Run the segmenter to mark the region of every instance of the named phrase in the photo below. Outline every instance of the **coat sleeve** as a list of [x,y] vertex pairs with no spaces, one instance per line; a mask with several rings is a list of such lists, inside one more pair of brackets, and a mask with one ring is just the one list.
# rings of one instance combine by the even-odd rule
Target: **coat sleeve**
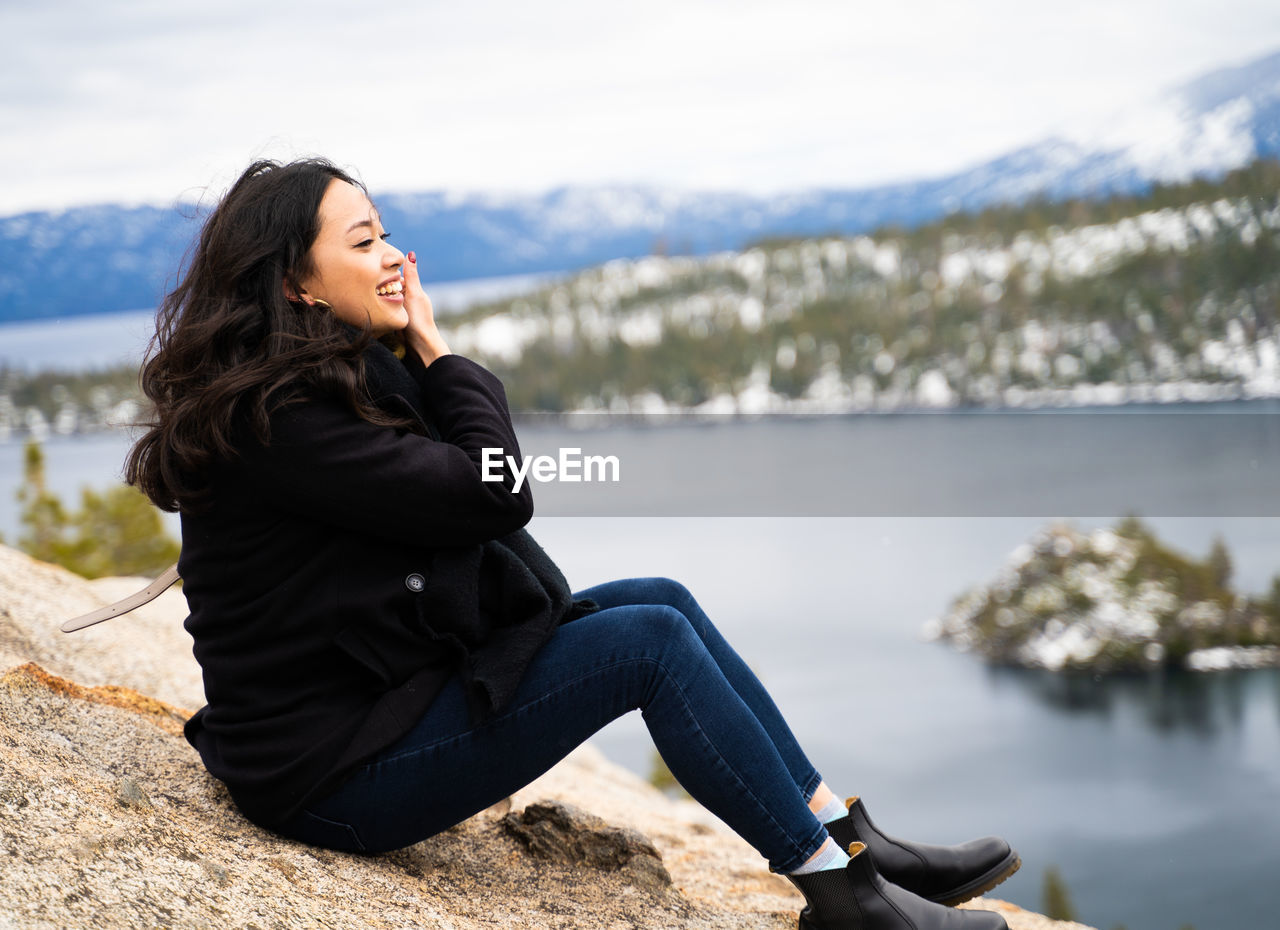
[[[462,357],[451,355],[438,358],[430,367],[412,370],[441,437],[441,441],[369,423],[335,400],[314,400],[287,406],[273,415],[271,444],[247,448],[242,460],[252,484],[265,495],[268,506],[370,535],[417,545],[459,546],[499,538],[528,523],[534,510],[529,482],[514,493],[515,476],[506,457],[522,461],[501,382],[482,367]],[[485,480],[485,449],[502,467],[489,466],[489,474],[502,480]]]

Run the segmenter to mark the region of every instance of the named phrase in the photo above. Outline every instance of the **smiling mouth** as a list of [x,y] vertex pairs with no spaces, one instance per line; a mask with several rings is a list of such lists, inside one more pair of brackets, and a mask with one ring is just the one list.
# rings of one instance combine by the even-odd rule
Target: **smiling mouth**
[[375,290],[379,296],[390,297],[401,296],[403,291],[403,281],[398,279],[380,286]]

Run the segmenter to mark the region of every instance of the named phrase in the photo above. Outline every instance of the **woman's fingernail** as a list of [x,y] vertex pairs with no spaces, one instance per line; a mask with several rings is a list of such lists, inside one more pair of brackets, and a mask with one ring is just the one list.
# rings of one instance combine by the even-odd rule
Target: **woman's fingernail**
[[412,250],[408,254],[408,258],[410,262],[416,264],[416,255]]

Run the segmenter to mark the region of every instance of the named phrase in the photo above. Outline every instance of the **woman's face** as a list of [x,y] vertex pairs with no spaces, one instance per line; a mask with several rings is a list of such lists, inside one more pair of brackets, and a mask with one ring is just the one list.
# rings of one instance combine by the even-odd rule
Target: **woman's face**
[[387,241],[378,214],[365,194],[358,187],[335,178],[329,185],[319,207],[320,230],[309,252],[312,273],[298,282],[307,296],[327,302],[335,315],[345,322],[360,327],[368,324],[376,337],[406,328],[409,319],[403,304],[401,268],[405,256]]

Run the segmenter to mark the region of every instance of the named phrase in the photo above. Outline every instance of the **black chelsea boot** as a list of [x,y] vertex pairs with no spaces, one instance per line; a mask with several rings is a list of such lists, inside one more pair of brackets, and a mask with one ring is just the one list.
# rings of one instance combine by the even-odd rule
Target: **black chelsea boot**
[[863,843],[855,842],[848,847],[850,862],[843,868],[786,877],[803,893],[807,903],[799,915],[798,930],[1009,930],[1002,916],[990,911],[955,909],[928,901],[886,881],[878,872]]
[[877,870],[887,881],[931,901],[946,905],[954,905],[980,895],[1007,879],[1021,866],[1020,859],[1007,842],[998,837],[986,837],[955,846],[940,846],[912,843],[885,834],[871,821],[860,798],[855,796],[846,801],[848,815],[825,825],[829,835],[843,848],[854,842],[865,843]]

